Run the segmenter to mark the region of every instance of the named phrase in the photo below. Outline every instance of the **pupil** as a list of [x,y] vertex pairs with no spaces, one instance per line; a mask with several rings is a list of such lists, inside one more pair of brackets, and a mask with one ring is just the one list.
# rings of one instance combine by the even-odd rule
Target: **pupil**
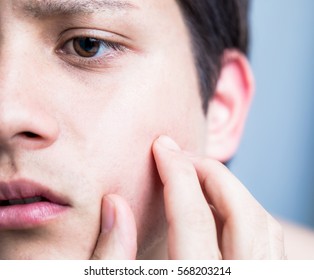
[[92,51],[95,46],[96,41],[95,39],[87,38],[82,38],[80,41],[80,47],[86,51],[88,51],[86,52]]
[[79,55],[83,57],[92,57],[96,55],[99,50],[100,46],[100,41],[96,39],[92,38],[85,37],[81,37],[74,40],[73,43],[74,48],[78,55]]

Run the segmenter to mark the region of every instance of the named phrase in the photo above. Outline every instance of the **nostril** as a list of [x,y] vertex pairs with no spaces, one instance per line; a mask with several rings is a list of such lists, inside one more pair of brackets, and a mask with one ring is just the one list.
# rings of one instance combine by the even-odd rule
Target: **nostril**
[[27,131],[23,132],[20,134],[24,136],[24,137],[33,139],[36,138],[40,138],[40,136],[34,133]]
[[12,137],[10,141],[16,145],[16,147],[27,149],[41,149],[46,147],[50,145],[51,143],[49,138],[45,138],[44,136],[40,134],[30,130],[31,131],[24,130],[26,131],[21,131]]

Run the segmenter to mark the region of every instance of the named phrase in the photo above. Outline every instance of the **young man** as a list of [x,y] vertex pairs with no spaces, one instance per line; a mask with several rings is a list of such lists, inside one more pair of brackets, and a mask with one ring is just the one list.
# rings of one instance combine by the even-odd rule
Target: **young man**
[[132,259],[137,258],[194,259],[284,259],[285,254],[281,227],[255,200],[244,187],[220,162],[226,162],[233,156],[237,148],[253,92],[253,80],[250,68],[244,53],[246,49],[246,1],[136,0],[5,0],[0,2],[0,247],[0,259]]

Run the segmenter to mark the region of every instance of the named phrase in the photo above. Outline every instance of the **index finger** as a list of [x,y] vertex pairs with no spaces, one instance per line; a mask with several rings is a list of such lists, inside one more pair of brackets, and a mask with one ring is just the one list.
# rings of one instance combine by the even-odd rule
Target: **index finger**
[[169,145],[177,145],[167,137],[161,137],[153,144],[153,150],[158,170],[162,181],[164,185],[164,194],[166,214],[168,225],[168,242],[170,258],[177,259],[220,259],[220,252],[218,246],[216,228],[214,218],[210,208],[204,196],[194,167],[191,161],[181,152],[177,146],[173,146],[169,150]]
[[285,256],[282,230],[278,222],[274,220],[261,205],[256,200],[236,177],[221,163],[217,161],[209,159],[202,159],[195,157],[190,157],[196,169],[200,181],[205,191],[223,223],[222,250],[223,257],[227,259],[281,259]]

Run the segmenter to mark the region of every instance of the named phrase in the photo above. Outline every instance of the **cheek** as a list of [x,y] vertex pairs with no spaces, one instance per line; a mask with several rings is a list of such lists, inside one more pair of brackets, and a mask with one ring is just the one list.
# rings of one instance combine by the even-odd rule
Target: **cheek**
[[[174,138],[182,147],[191,151],[197,151],[201,145],[199,141],[201,139],[203,115],[199,113],[199,99],[191,96],[182,89],[177,90],[168,82],[161,85],[151,83],[145,87],[143,84],[137,87],[137,95],[124,99],[127,106],[117,102],[118,106],[113,103],[100,125],[95,131],[98,131],[97,141],[90,141],[98,144],[88,153],[93,155],[94,166],[98,166],[97,181],[102,182],[99,186],[99,193],[115,193],[124,197],[130,205],[136,217],[140,236],[144,236],[146,231],[153,227],[152,223],[162,215],[163,209],[162,188],[151,151],[152,142],[160,135],[166,134]],[[183,96],[172,96],[172,92],[180,92]],[[105,119],[114,121],[106,122]]]
[[125,68],[119,75],[113,77],[108,86],[103,84],[94,86],[93,92],[100,92],[103,87],[107,91],[91,100],[80,103],[85,105],[89,102],[89,107],[94,109],[87,111],[83,105],[81,112],[79,125],[75,130],[80,132],[76,134],[83,148],[85,166],[90,169],[89,172],[97,181],[106,183],[99,184],[99,190],[103,193],[120,192],[130,199],[143,198],[150,190],[151,179],[156,172],[151,151],[152,142],[160,135],[166,134],[174,138],[182,148],[195,152],[199,152],[203,145],[205,120],[201,107],[201,102],[198,93],[198,85],[195,76],[194,69],[190,61],[179,61],[181,57],[172,56],[174,61],[170,62],[165,58],[157,55],[156,59],[151,57],[137,61],[138,68],[134,69]]
[[87,183],[77,185],[81,187],[77,194],[86,215],[94,215],[93,221],[99,222],[100,212],[100,203],[103,195],[111,193],[119,194],[127,200],[134,212],[139,230],[139,240],[143,239],[147,232],[153,229],[158,219],[163,215],[163,209],[162,188],[151,151],[152,142],[160,135],[165,134],[175,139],[181,147],[190,151],[199,152],[202,146],[205,119],[202,112],[196,79],[192,78],[195,74],[192,66],[187,67],[188,62],[173,68],[180,61],[177,57],[172,63],[161,57],[154,59],[150,58],[136,63],[138,67],[134,69],[125,68],[123,72],[113,77],[86,86],[86,92],[94,94],[87,98],[84,90],[79,97],[75,109],[75,115],[71,109],[67,114],[73,118],[64,117],[60,118],[68,120],[65,140],[68,144],[69,158],[75,158],[72,168],[78,173],[84,174],[84,179]]

